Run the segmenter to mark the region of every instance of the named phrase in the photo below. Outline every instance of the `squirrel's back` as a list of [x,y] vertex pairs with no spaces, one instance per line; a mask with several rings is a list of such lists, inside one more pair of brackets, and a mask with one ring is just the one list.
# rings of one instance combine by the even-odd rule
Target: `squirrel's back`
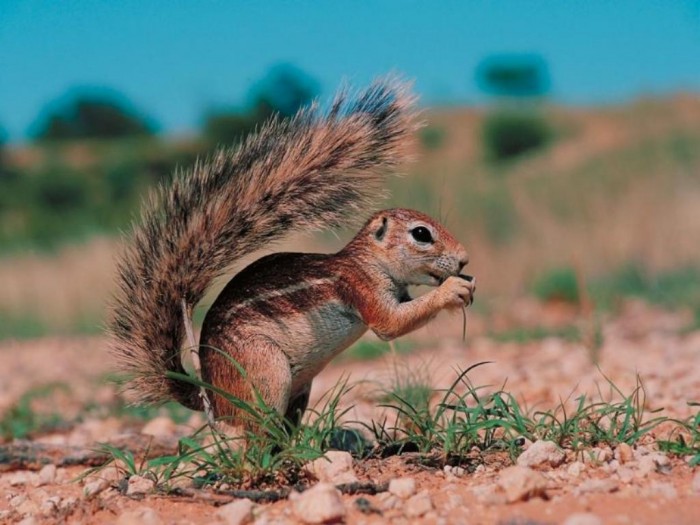
[[142,215],[118,263],[118,288],[111,321],[112,349],[139,402],[158,403],[173,398],[192,408],[202,408],[194,386],[167,377],[168,371],[183,372],[179,354],[185,331],[182,302],[190,309],[200,301],[212,281],[237,260],[292,231],[333,227],[359,215],[380,190],[384,170],[403,161],[416,124],[413,100],[403,83],[383,79],[352,98],[341,92],[325,114],[315,105],[301,110],[290,120],[272,119],[235,149],[222,149],[208,160],[198,161],[191,170],[178,173],[171,185],[158,187],[143,206]]

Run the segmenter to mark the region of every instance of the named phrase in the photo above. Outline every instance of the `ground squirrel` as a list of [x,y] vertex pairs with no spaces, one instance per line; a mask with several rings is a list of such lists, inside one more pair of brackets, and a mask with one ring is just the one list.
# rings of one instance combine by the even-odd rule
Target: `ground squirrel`
[[[152,194],[118,264],[119,285],[110,326],[113,352],[140,402],[157,403],[173,398],[191,409],[203,410],[210,401],[213,415],[236,424],[242,415],[220,395],[201,396],[197,386],[168,377],[168,371],[184,373],[180,352],[187,324],[181,306],[189,313],[203,296],[210,283],[236,261],[290,232],[332,227],[356,217],[379,192],[385,170],[403,161],[416,126],[414,100],[402,82],[381,79],[353,98],[342,92],[325,113],[315,105],[286,120],[274,118],[234,150],[224,149]],[[336,254],[276,253],[259,259],[233,277],[210,308],[203,323],[199,347],[203,381],[250,401],[252,382],[267,403],[296,425],[307,405],[312,380],[330,360],[370,329],[383,339],[394,339],[423,325],[444,308],[459,308],[471,302],[475,283],[458,274],[467,263],[467,251],[440,224],[418,211],[393,208],[374,214],[349,244]],[[408,285],[429,285],[437,288],[413,300],[408,293]],[[226,356],[212,349],[216,348],[233,357],[247,373],[246,380]]]

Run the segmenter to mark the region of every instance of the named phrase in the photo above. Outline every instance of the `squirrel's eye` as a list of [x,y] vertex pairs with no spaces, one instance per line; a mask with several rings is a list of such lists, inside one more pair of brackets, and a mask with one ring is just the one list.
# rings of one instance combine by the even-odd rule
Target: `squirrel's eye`
[[426,227],[420,226],[411,230],[411,234],[416,241],[423,243],[432,243],[433,239],[431,233]]

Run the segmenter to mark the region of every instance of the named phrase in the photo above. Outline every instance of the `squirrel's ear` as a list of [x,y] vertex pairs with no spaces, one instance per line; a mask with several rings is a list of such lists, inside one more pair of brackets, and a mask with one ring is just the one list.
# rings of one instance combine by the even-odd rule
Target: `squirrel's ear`
[[387,224],[388,222],[386,217],[382,217],[382,221],[380,227],[375,231],[374,235],[376,240],[381,241],[384,237],[387,230]]

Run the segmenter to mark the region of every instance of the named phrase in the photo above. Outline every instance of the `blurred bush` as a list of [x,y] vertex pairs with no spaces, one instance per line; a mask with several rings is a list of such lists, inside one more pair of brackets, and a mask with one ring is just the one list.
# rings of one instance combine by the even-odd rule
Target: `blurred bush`
[[440,148],[444,143],[446,136],[446,129],[439,127],[430,125],[420,129],[419,134],[420,142],[424,149],[429,150],[435,150]]
[[119,100],[117,95],[94,95],[78,94],[69,98],[66,102],[53,103],[49,107],[55,107],[45,111],[46,116],[42,118],[37,130],[34,135],[37,140],[63,140],[93,138],[113,138],[140,135],[150,135],[154,133],[154,127],[147,118],[130,109],[128,103]]
[[205,117],[204,124],[204,134],[211,143],[219,145],[237,144],[273,115],[278,114],[284,117],[292,116],[302,107],[310,104],[318,94],[319,90],[318,85],[314,79],[300,69],[287,64],[283,64],[272,68],[264,78],[255,83],[249,94],[249,102],[247,107],[243,109],[210,111]]
[[511,109],[507,110],[502,109],[489,114],[484,121],[482,129],[482,139],[487,158],[494,161],[505,161],[539,149],[547,145],[553,136],[552,129],[544,117],[535,112]]
[[553,269],[537,278],[533,285],[533,292],[536,297],[545,302],[563,302],[575,304],[579,304],[580,300],[580,295],[579,286],[575,271],[569,267],[563,267],[561,268]]

